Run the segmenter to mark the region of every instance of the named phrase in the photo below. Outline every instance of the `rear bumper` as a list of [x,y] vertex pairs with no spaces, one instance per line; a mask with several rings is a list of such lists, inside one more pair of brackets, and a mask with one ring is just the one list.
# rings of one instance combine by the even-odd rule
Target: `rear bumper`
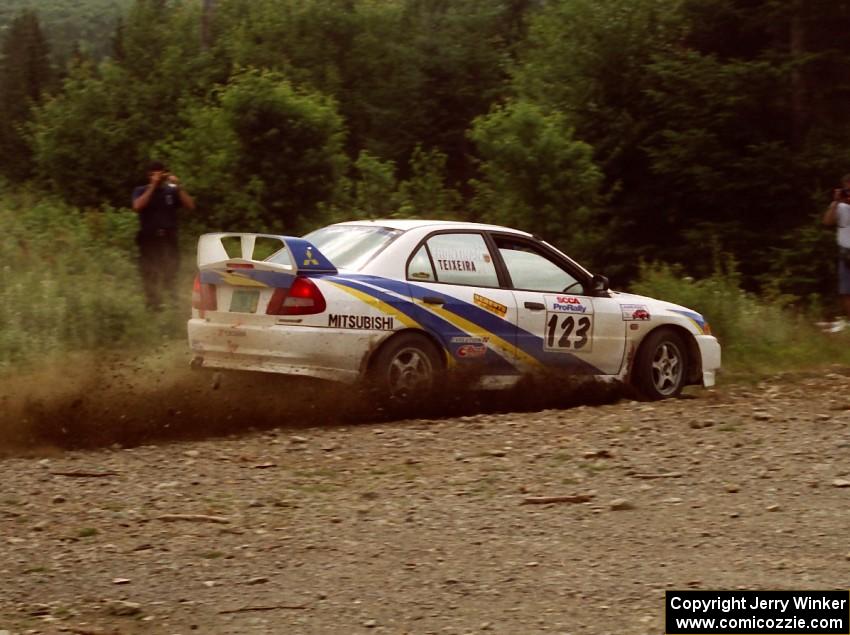
[[191,318],[187,326],[190,349],[194,355],[193,365],[197,367],[256,371],[305,376],[353,384],[361,377],[366,357],[388,334],[384,332],[355,331],[317,327],[284,325],[244,325],[234,326],[211,322],[201,318]]
[[702,373],[702,382],[704,387],[710,387],[715,385],[716,374],[721,366],[721,347],[715,336],[705,335],[695,337],[700,352]]

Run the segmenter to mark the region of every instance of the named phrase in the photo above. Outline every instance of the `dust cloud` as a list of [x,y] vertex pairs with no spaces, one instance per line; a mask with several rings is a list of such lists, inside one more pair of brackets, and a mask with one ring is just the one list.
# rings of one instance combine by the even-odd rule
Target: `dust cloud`
[[537,378],[509,391],[470,392],[471,378],[453,377],[439,396],[413,412],[399,413],[379,406],[375,396],[355,387],[309,379],[262,373],[189,369],[189,354],[179,345],[168,345],[143,356],[113,353],[69,356],[0,376],[0,456],[48,454],[55,451],[114,446],[131,447],[145,444],[239,434],[258,429],[345,425],[405,418],[435,419],[484,413],[530,411],[586,404],[611,403],[623,395],[618,386],[560,377]]

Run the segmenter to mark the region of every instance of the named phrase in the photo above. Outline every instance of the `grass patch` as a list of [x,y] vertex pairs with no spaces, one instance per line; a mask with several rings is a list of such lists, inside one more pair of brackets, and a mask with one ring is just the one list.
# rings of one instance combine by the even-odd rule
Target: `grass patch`
[[135,243],[138,220],[132,211],[108,208],[84,211],[69,206],[55,199],[36,196],[25,192],[0,194],[0,290],[0,371],[25,362],[71,351],[127,348],[148,345],[179,333],[188,310],[190,285],[186,283],[185,305],[153,316],[146,309],[136,262],[137,254]]
[[84,538],[93,537],[99,534],[98,529],[89,527],[80,529],[77,533],[78,538]]
[[778,372],[836,364],[850,365],[850,333],[828,334],[822,332],[815,323],[821,319],[821,308],[815,298],[806,301],[773,293],[758,295],[744,291],[733,262],[718,267],[712,276],[698,280],[685,276],[680,267],[663,264],[642,266],[640,278],[632,287],[633,292],[682,305],[703,314],[723,347],[723,373],[734,379],[756,378]]

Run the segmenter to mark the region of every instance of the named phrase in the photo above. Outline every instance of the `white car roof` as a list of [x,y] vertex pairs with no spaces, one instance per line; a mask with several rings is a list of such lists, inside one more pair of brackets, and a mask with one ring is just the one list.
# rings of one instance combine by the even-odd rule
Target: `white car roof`
[[504,231],[530,237],[529,233],[523,231],[496,225],[478,223],[457,221],[414,219],[377,219],[373,220],[367,220],[349,221],[335,224],[342,226],[350,225],[359,226],[367,226],[372,225],[405,231],[426,227],[436,230],[441,229],[459,229],[463,228],[485,230]]

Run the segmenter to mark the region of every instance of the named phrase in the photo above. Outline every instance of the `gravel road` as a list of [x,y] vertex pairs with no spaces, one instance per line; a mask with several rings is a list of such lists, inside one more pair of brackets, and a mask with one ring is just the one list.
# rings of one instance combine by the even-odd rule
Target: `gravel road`
[[[192,435],[157,435],[143,446],[97,434],[86,449],[59,449],[46,442],[8,449],[0,464],[0,633],[154,634],[559,633],[662,633],[664,589],[802,588],[847,589],[850,582],[850,369],[833,368],[825,373],[779,377],[750,386],[727,386],[660,403],[617,402],[535,412],[494,413],[399,421],[313,421],[308,415],[340,404],[332,392],[298,410],[289,394],[290,417],[274,428],[281,404],[254,403],[267,416],[259,429],[233,430],[245,411],[230,413],[231,428],[196,426]],[[100,428],[123,426],[125,405],[107,393],[61,403],[52,420],[61,428],[97,416]],[[178,418],[191,401],[171,406],[137,388],[126,391]],[[23,417],[6,395],[6,414]]]

